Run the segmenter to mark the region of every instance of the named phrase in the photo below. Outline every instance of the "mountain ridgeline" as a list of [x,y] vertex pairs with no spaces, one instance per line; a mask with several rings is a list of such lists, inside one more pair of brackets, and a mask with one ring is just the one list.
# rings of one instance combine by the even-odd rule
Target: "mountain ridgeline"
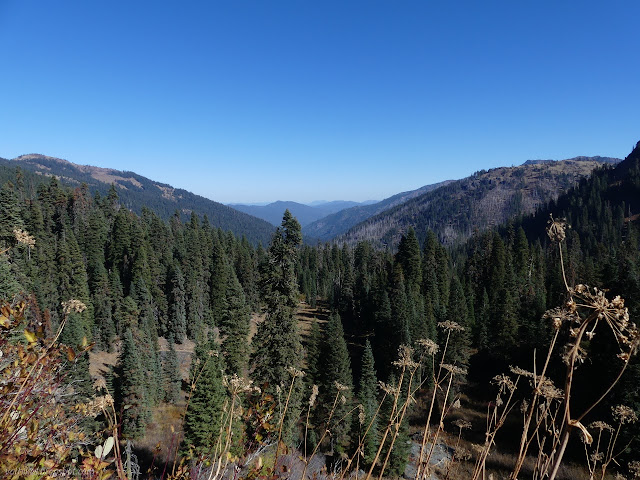
[[[0,169],[9,169],[14,171],[17,166],[25,171],[34,173],[43,180],[31,177],[27,186],[33,193],[36,186],[44,181],[47,177],[57,176],[63,184],[76,188],[86,184],[92,194],[98,192],[103,196],[107,196],[111,185],[115,185],[121,205],[140,215],[144,207],[148,208],[164,219],[170,218],[176,211],[188,218],[193,211],[202,219],[205,215],[213,227],[233,232],[237,236],[246,236],[251,243],[267,245],[274,230],[269,223],[233,209],[222,204],[184,190],[151,180],[133,172],[126,172],[105,168],[75,164],[62,159],[35,154],[28,154],[10,160],[0,159]],[[0,178],[12,178],[16,173],[10,171],[0,174]]]
[[458,244],[472,236],[475,232],[499,225],[512,218],[532,213],[538,208],[553,200],[586,177],[596,168],[614,164],[621,160],[602,157],[578,157],[573,159],[558,161],[529,161],[520,166],[496,168],[477,172],[472,176],[440,186],[383,211],[352,227],[334,240],[340,243],[346,243],[352,246],[363,240],[368,240],[379,246],[388,245],[394,248],[410,226],[414,228],[420,241],[424,241],[429,230],[433,230],[444,244]]
[[[255,205],[229,204],[233,208],[265,220],[275,226],[279,226],[282,219],[282,215],[285,210],[289,210],[296,218],[302,227],[303,227],[319,219],[340,211],[365,204],[350,201],[342,201],[320,202],[314,205],[309,205],[288,201],[277,201],[266,205]],[[364,202],[367,204],[375,202]]]

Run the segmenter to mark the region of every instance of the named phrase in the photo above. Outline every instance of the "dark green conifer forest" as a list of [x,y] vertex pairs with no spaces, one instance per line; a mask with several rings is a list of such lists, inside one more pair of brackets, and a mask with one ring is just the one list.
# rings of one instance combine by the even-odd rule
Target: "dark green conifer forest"
[[[428,339],[447,349],[442,362],[465,370],[451,385],[451,391],[486,402],[491,401],[490,379],[514,366],[539,371],[555,329],[544,313],[567,302],[566,282],[571,287],[582,284],[607,290],[607,298],[623,297],[632,323],[640,316],[640,145],[617,167],[602,167],[562,197],[528,216],[474,235],[464,246],[444,247],[434,232],[426,232],[422,241],[410,227],[396,246],[378,250],[364,240],[354,247],[333,244],[303,245],[299,222],[287,211],[268,245],[253,246],[248,240],[211,226],[208,219],[176,212],[167,222],[149,208],[136,215],[122,204],[115,189],[91,197],[86,187],[66,188],[54,177],[26,190],[19,171],[4,171],[0,199],[0,298],[25,298],[29,326],[40,325],[49,337],[65,322],[59,341],[77,348],[93,343],[93,351],[116,353],[118,359],[106,387],[122,415],[120,428],[123,438],[142,439],[156,407],[163,403],[188,403],[180,452],[203,456],[214,452],[222,432],[228,431],[248,447],[280,438],[282,450],[307,448],[325,452],[332,461],[357,457],[361,470],[385,464],[388,474],[401,476],[409,456],[409,430],[434,385],[434,362],[424,361],[410,381],[397,359],[403,345],[420,354],[420,341]],[[588,403],[620,368],[611,358],[615,337],[604,330],[589,341],[588,361],[577,370],[574,392],[575,404]],[[619,383],[583,423],[607,416],[614,405],[624,404],[640,412],[640,365],[634,356]],[[76,394],[90,398],[93,390],[87,355],[71,363],[65,381],[73,382]],[[313,322],[309,333],[302,337],[296,313],[301,303],[326,311],[328,320]],[[545,230],[550,218],[567,220],[566,238],[561,244],[564,273],[557,244],[550,241]],[[398,396],[419,399],[403,411],[387,397],[376,413],[385,393],[377,384],[397,385]],[[621,455],[632,458],[637,449],[638,424],[633,424],[621,434],[628,445]],[[176,350],[187,343],[195,345],[188,374],[182,375]],[[560,385],[565,371],[560,354],[550,358],[549,377]],[[230,419],[234,407],[248,413],[241,428]],[[79,300],[87,308],[68,313],[64,301]],[[442,324],[463,327],[452,333]],[[317,398],[308,400],[317,386]]]

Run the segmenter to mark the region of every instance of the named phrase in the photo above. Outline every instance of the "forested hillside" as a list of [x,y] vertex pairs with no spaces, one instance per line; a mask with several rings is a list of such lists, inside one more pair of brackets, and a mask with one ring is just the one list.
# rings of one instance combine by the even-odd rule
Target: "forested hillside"
[[[424,239],[411,227],[401,236],[395,253],[366,241],[355,244],[302,246],[301,226],[287,210],[267,249],[202,221],[196,214],[164,218],[147,208],[138,215],[125,208],[116,189],[91,196],[85,187],[68,188],[52,177],[32,188],[22,180],[3,183],[0,197],[0,281],[2,348],[10,362],[2,365],[2,375],[19,375],[1,395],[3,410],[14,407],[17,398],[36,409],[39,400],[20,388],[31,379],[30,369],[11,369],[12,361],[32,362],[33,368],[50,356],[49,341],[61,328],[57,341],[74,348],[62,351],[66,360],[49,383],[55,386],[52,397],[66,400],[56,417],[78,428],[63,443],[79,457],[91,445],[86,468],[125,470],[116,459],[106,463],[93,449],[110,437],[136,442],[143,438],[154,410],[163,405],[179,405],[185,410],[169,443],[158,448],[162,458],[186,458],[171,478],[185,478],[220,467],[243,477],[267,478],[295,468],[301,478],[312,478],[310,457],[320,452],[334,471],[363,469],[368,475],[403,475],[410,454],[420,480],[437,469],[429,464],[433,445],[458,435],[479,448],[451,459],[445,475],[455,471],[461,479],[479,475],[485,467],[533,474],[531,463],[518,467],[523,421],[518,408],[562,411],[568,398],[575,416],[555,417],[556,427],[536,433],[548,443],[523,450],[534,457],[541,451],[550,458],[575,460],[585,451],[573,430],[597,432],[594,420],[622,426],[614,469],[626,472],[626,461],[637,460],[637,425],[621,421],[618,406],[640,411],[637,317],[640,311],[640,238],[637,209],[640,196],[640,144],[618,167],[603,167],[533,215],[473,235],[467,244],[445,247],[435,232],[426,229]],[[0,474],[19,464],[35,465],[45,454],[55,469],[71,459],[33,447],[47,431],[32,414],[16,413],[0,420]],[[94,351],[114,352],[119,360],[98,385],[90,376],[86,355],[76,354],[92,346]],[[309,333],[301,337],[295,314],[301,300],[328,313],[328,322],[313,321]],[[493,191],[500,188],[486,171],[449,190]],[[175,351],[188,341],[195,344],[187,383],[182,383]],[[505,430],[486,433],[485,408],[497,416],[508,411],[517,404]],[[112,404],[84,422],[71,421],[95,397]],[[536,165],[534,171],[510,169],[499,178],[518,178],[522,171],[542,179],[553,165]],[[497,448],[513,456],[504,467],[494,466],[488,452]],[[623,374],[610,393],[606,390],[622,369]],[[445,208],[445,198],[437,197],[431,202]],[[44,354],[20,354],[21,348],[30,349]],[[503,393],[492,401],[494,387]],[[29,435],[15,436],[23,426]],[[548,345],[555,346],[545,362]]]
[[612,163],[613,159],[598,157],[577,157],[573,159],[558,161],[533,161],[517,167],[504,167],[476,172],[473,176],[453,182],[388,209],[351,228],[335,240],[353,245],[362,240],[368,240],[379,246],[388,245],[394,248],[409,226],[413,226],[421,242],[426,238],[427,231],[433,230],[444,244],[461,243],[478,231],[497,226],[514,217],[531,213],[573,186],[582,178],[589,175],[594,168]]
[[304,235],[315,240],[328,241],[341,234],[347,231],[354,226],[377,214],[425,193],[433,190],[452,182],[450,181],[445,181],[434,184],[427,185],[413,191],[403,192],[399,193],[381,201],[365,205],[353,206],[349,208],[345,208],[325,216],[303,227],[303,231]]
[[[31,153],[12,160],[0,159],[0,169],[9,168],[5,173],[0,173],[0,178],[11,177],[17,167],[45,178],[54,175],[65,185],[75,188],[86,184],[91,196],[97,192],[104,196],[108,195],[111,184],[116,186],[120,203],[126,208],[140,215],[144,207],[150,209],[166,221],[178,210],[182,216],[194,212],[202,219],[206,214],[213,227],[234,232],[237,237],[246,236],[251,243],[267,245],[274,228],[266,222],[245,214],[219,203],[184,190],[151,180],[133,172],[124,172],[111,169],[75,164],[65,160]],[[41,181],[30,176],[24,188],[32,191]]]

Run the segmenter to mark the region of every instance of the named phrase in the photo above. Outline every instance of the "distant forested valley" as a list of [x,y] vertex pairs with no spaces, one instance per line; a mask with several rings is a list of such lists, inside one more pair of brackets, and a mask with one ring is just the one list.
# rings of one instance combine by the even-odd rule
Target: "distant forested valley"
[[[554,202],[539,206],[534,215],[515,217],[471,236],[463,245],[452,245],[441,231],[409,227],[393,233],[400,240],[383,245],[367,240],[303,245],[301,225],[287,210],[267,245],[212,225],[208,217],[176,211],[170,218],[146,207],[136,214],[124,206],[117,188],[92,195],[84,184],[71,189],[52,176],[27,189],[21,169],[4,170],[0,198],[0,291],[1,300],[0,411],[5,412],[0,423],[0,475],[5,479],[24,466],[52,473],[71,465],[94,478],[139,478],[230,478],[234,474],[243,478],[340,478],[358,470],[363,477],[478,478],[487,471],[530,478],[572,478],[554,463],[580,464],[583,472],[628,472],[638,458],[638,424],[631,421],[640,409],[637,319],[640,312],[640,144],[621,164],[601,166]],[[167,441],[145,451],[138,447],[155,432],[153,425],[169,405],[180,410]],[[448,452],[447,467],[431,465],[433,446],[443,444]],[[102,357],[115,359],[96,370],[94,362]],[[511,455],[502,465],[490,451]],[[439,196],[437,205],[446,212],[447,199]],[[324,469],[311,461],[322,454]],[[611,452],[602,447],[615,436]]]

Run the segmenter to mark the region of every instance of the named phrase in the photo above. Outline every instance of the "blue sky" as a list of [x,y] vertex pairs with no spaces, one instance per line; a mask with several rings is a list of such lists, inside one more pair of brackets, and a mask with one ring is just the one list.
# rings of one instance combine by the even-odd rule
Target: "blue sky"
[[640,37],[637,30],[640,1],[348,1],[116,1],[60,1],[0,0],[0,156],[10,158],[26,153],[42,153],[79,163],[130,170],[222,202],[357,200],[378,199],[446,179],[464,177],[480,169],[521,163],[530,158],[566,158],[578,155],[626,156],[640,136]]

